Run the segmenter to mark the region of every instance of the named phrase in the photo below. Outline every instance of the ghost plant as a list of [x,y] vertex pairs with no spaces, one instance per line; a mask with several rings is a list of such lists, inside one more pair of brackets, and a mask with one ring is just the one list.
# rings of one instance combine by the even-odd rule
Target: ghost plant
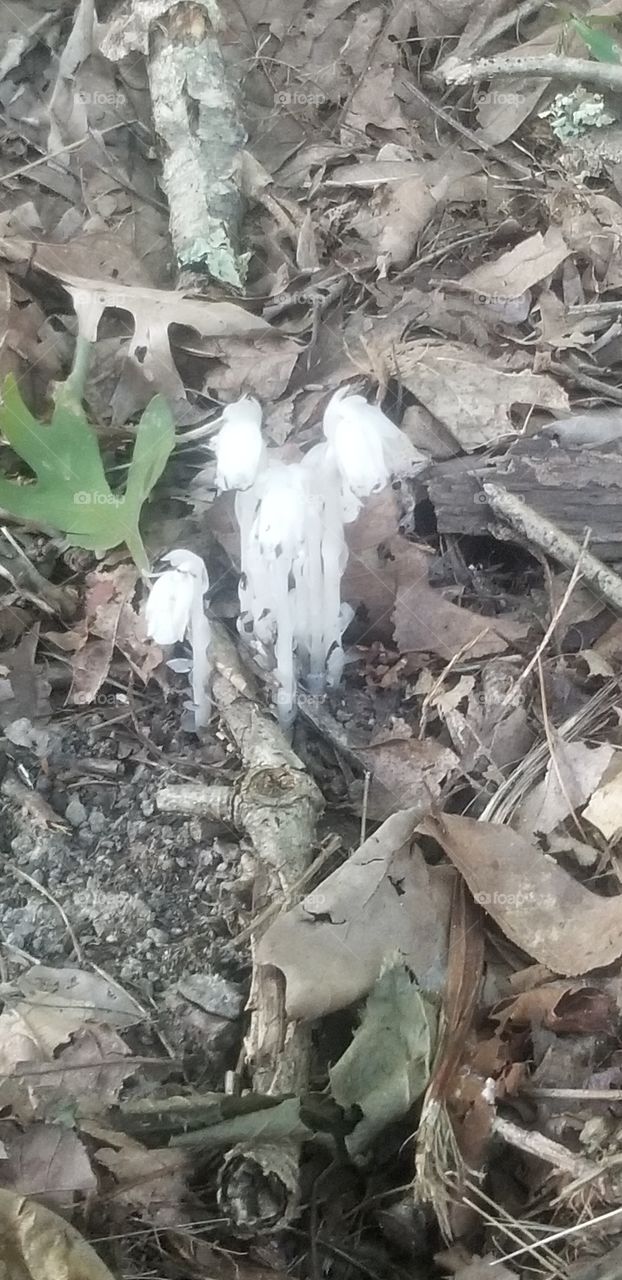
[[384,488],[393,474],[416,473],[427,461],[380,409],[344,389],[334,393],[323,416],[325,441],[312,448],[300,462],[287,463],[271,458],[261,438],[261,409],[256,400],[245,398],[223,411],[223,425],[215,441],[218,489],[236,489],[235,512],[240,532],[240,612],[238,627],[264,665],[274,658],[278,713],[283,726],[289,725],[294,717],[298,677],[315,694],[339,682],[344,666],[342,635],[352,614],[341,602],[341,581],[348,557],[344,526],[356,518],[366,498]]
[[209,656],[210,626],[204,610],[204,596],[210,586],[205,562],[191,551],[179,549],[172,551],[162,558],[172,566],[156,579],[148,597],[145,616],[148,636],[158,644],[166,647],[187,639],[191,647],[192,657],[190,662],[184,659],[171,659],[168,665],[175,670],[191,672],[195,724],[197,728],[204,728],[209,723],[211,706],[209,694],[210,663]]

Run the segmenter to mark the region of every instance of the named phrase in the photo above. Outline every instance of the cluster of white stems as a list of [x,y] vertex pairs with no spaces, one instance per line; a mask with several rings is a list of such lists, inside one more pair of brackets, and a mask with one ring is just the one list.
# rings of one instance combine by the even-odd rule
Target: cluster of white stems
[[[223,409],[221,429],[215,440],[218,490],[235,490],[235,512],[240,532],[239,630],[263,666],[273,665],[279,721],[286,728],[295,716],[297,682],[316,694],[339,683],[345,662],[341,636],[353,614],[341,601],[341,581],[348,557],[344,526],[356,518],[366,497],[382,490],[393,475],[415,474],[427,460],[377,407],[343,389],[333,395],[324,413],[324,441],[312,448],[299,462],[286,463],[271,456],[261,434],[262,410],[257,400],[246,397]],[[209,633],[203,598],[209,584],[204,562],[191,552],[178,550],[165,557],[172,565],[154,584],[147,606],[147,631],[157,643],[166,644],[188,637],[193,648],[193,691],[197,728],[209,717],[207,650]]]

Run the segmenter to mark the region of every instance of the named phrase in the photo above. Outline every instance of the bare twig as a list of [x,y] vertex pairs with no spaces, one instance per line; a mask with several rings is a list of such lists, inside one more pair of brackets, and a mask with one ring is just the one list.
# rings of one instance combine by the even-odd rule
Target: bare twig
[[372,776],[370,771],[366,769],[364,777],[363,795],[361,816],[360,839],[360,845],[364,844],[366,839],[366,835],[368,808],[370,785]]
[[553,613],[548,627],[539,645],[532,658],[509,690],[502,702],[502,708],[513,702],[520,687],[525,683],[532,671],[539,662],[553,635],[560,619],[570,600],[573,591],[581,575],[583,556],[587,549],[589,538],[589,531],[586,531],[583,544],[580,549],[580,553],[561,601]]
[[493,1126],[493,1132],[510,1146],[546,1162],[558,1170],[571,1174],[574,1178],[587,1176],[594,1179],[602,1172],[596,1164],[573,1152],[566,1147],[535,1130],[527,1130],[501,1117],[496,1117]]
[[[514,1259],[527,1253],[535,1253],[545,1245],[558,1242],[580,1231],[585,1231],[622,1213],[622,1206],[614,1209],[549,1235],[535,1245],[528,1245],[494,1261],[491,1265],[491,1280],[494,1280],[494,1274],[493,1267]],[[592,1271],[575,1273],[575,1280],[586,1280],[594,1275],[594,1280],[598,1275],[598,1280],[616,1280],[620,1273],[619,1268],[603,1275]],[[614,1250],[614,1256],[618,1265],[620,1261],[621,1250]]]
[[554,54],[544,54],[536,56],[524,56],[519,53],[464,62],[455,59],[448,59],[442,68],[446,83],[462,85],[481,79],[491,79],[501,76],[519,76],[556,79],[570,82],[574,85],[585,82],[603,90],[622,91],[622,65],[606,63]]
[[29,884],[35,891],[39,893],[55,907],[62,919],[72,943],[76,958],[81,965],[84,961],[82,950],[74,930],[62,905],[51,893],[47,888],[37,881],[26,872],[7,861],[4,866],[14,875]]
[[534,180],[534,176],[527,167],[509,157],[497,147],[490,143],[456,119],[450,112],[431,99],[415,83],[409,82],[407,87],[412,94],[435,115],[442,120],[479,150],[496,159],[525,182],[527,179]]

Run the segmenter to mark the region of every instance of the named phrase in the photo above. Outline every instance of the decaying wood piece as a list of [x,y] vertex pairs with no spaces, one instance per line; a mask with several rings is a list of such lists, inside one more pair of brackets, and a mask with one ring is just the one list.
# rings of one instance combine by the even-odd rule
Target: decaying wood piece
[[236,99],[226,69],[213,21],[218,21],[216,5],[185,1],[165,11],[150,28],[148,70],[154,125],[162,153],[162,184],[169,203],[171,235],[180,270],[202,271],[226,285],[243,286],[248,257],[240,252],[240,235],[243,209],[239,175],[246,134],[238,115]]
[[567,567],[574,568],[580,564],[581,574],[604,600],[618,610],[622,610],[622,579],[576,541],[565,534],[549,521],[545,520],[525,502],[496,485],[484,484],[484,492],[495,513],[503,517],[520,536],[554,558]]
[[516,441],[503,457],[466,457],[432,465],[424,478],[430,500],[434,506],[439,532],[479,535],[489,532],[494,515],[483,487],[487,483],[499,485],[509,493],[523,498],[539,514],[581,544],[587,527],[591,530],[590,549],[605,561],[622,559],[622,525],[619,518],[622,505],[622,452],[618,446],[596,449],[565,449],[544,438]]

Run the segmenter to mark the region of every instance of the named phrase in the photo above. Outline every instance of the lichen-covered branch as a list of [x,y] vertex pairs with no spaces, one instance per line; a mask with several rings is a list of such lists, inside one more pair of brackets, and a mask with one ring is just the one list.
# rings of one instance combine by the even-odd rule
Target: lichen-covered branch
[[238,172],[247,135],[239,118],[235,95],[229,81],[218,40],[205,5],[187,1],[170,8],[150,27],[148,71],[154,124],[162,156],[162,184],[169,203],[171,237],[180,269],[203,271],[226,285],[243,286],[248,258],[239,250],[243,207]]

